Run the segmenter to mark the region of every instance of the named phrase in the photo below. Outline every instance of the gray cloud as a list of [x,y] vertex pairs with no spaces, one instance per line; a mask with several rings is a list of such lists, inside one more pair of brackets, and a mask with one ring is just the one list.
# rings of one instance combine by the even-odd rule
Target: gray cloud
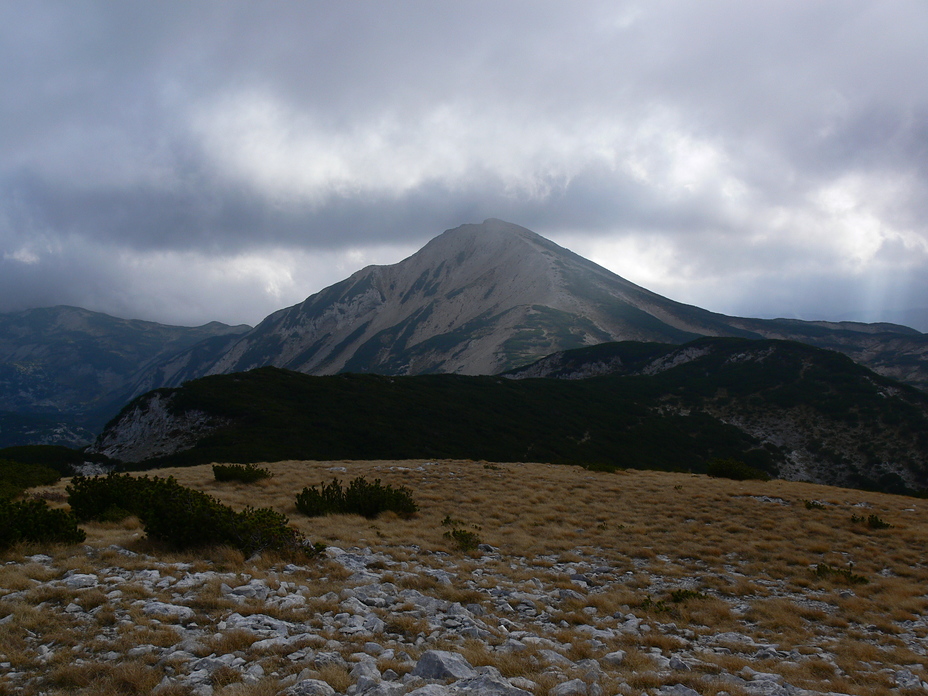
[[888,317],[928,302],[928,89],[920,73],[928,60],[928,9],[922,2],[585,2],[293,4],[37,2],[0,5],[0,145],[0,311],[61,303],[169,322],[256,321],[367,264],[394,262],[446,228],[494,216],[530,227],[659,292],[714,309],[755,315]]

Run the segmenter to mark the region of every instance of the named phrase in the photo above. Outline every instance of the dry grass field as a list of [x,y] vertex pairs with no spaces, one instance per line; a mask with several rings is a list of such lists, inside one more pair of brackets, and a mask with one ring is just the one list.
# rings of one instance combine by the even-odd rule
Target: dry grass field
[[[291,462],[263,464],[274,477],[250,484],[215,482],[209,466],[152,471],[208,493],[234,508],[270,506],[283,513],[311,540],[391,560],[368,566],[386,581],[463,605],[480,605],[492,638],[451,640],[436,633],[412,610],[382,616],[394,634],[427,638],[393,646],[414,660],[424,648],[454,648],[476,665],[494,665],[506,677],[524,679],[536,694],[549,693],[561,676],[539,657],[547,639],[554,642],[574,665],[621,649],[626,659],[594,680],[601,693],[658,693],[663,686],[682,685],[704,695],[760,693],[724,676],[762,672],[801,690],[877,696],[924,691],[898,680],[899,669],[928,680],[928,501],[786,481],[740,482],[695,475],[645,471],[591,472],[576,467],[458,461]],[[284,576],[282,569],[290,560],[270,557],[246,559],[236,551],[213,549],[196,554],[167,552],[148,543],[137,520],[86,524],[86,545],[51,549],[17,548],[0,555],[0,671],[20,672],[20,682],[0,681],[0,693],[147,693],[160,684],[164,694],[192,692],[163,681],[171,661],[131,655],[134,645],[171,645],[177,630],[147,616],[133,604],[128,616],[108,606],[112,598],[101,589],[67,589],[50,582],[69,570],[103,576],[115,566],[142,572],[154,556],[162,564],[180,564],[187,573],[210,570],[262,579],[283,595],[298,588],[309,602],[298,610],[300,621],[337,610],[350,573],[329,558],[315,559]],[[410,488],[420,512],[409,520],[387,513],[374,520],[348,515],[309,519],[295,510],[294,497],[303,487],[360,476]],[[277,694],[301,666],[271,654],[257,677],[243,682],[235,669],[213,671],[210,689],[217,694]],[[189,602],[197,626],[209,628],[233,610],[248,613],[222,593],[219,578]],[[248,653],[254,634],[218,629],[192,653],[198,656]],[[493,597],[501,586],[517,593],[569,591],[562,602],[532,599],[536,606],[511,611]],[[449,522],[476,535],[496,551],[461,551],[447,535]],[[354,683],[344,666],[330,665],[313,672],[341,693]],[[76,633],[66,609],[75,603],[95,618]],[[63,506],[66,482],[30,492]],[[119,585],[120,597],[145,599],[158,589]],[[394,657],[379,664],[401,675],[409,670],[408,661]],[[421,570],[453,572],[456,581],[443,584]],[[518,651],[499,648],[511,636],[525,639]],[[666,658],[685,654],[686,668],[667,667]],[[646,630],[621,630],[632,614]],[[584,626],[613,630],[592,640]],[[38,552],[52,557],[50,564],[29,560]],[[344,638],[346,657],[360,648]]]

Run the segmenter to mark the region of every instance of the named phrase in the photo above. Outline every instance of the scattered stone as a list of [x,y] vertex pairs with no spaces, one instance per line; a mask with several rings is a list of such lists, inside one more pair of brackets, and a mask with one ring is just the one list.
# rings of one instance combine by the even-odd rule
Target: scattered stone
[[580,679],[573,679],[557,685],[550,692],[551,696],[588,696],[588,691],[586,683]]
[[316,679],[305,679],[286,689],[283,693],[284,696],[332,696],[336,693],[334,688],[324,681]]
[[609,665],[616,666],[621,665],[624,661],[626,657],[626,651],[618,650],[609,653],[600,658]]
[[666,685],[661,687],[658,691],[661,696],[700,696],[699,692],[682,684],[678,684],[674,685]]
[[99,583],[96,575],[89,574],[69,573],[63,579],[63,584],[70,589],[83,589],[96,587]]
[[143,611],[146,615],[153,616],[167,617],[182,622],[192,619],[195,615],[194,610],[186,606],[169,604],[155,600],[149,600],[143,607]]
[[494,677],[486,675],[457,681],[453,686],[453,693],[465,696],[532,696],[531,692],[515,686],[501,677]]
[[407,696],[452,696],[453,692],[449,687],[437,684],[427,684],[427,685],[417,688],[412,691],[408,692]]
[[[335,696],[336,690],[319,674],[336,666],[348,676],[344,696],[529,696],[550,680],[552,696],[607,696],[634,691],[618,681],[618,667],[628,665],[625,650],[612,650],[617,638],[630,647],[649,629],[674,639],[673,653],[654,648],[648,655],[654,665],[639,677],[664,686],[645,689],[650,696],[695,696],[692,686],[666,683],[693,670],[707,674],[706,685],[730,685],[731,691],[756,696],[812,696],[775,673],[783,664],[798,665],[810,657],[834,662],[826,647],[787,651],[747,634],[755,628],[746,622],[740,632],[713,633],[709,627],[659,622],[660,614],[642,621],[627,605],[610,615],[596,609],[595,595],[624,582],[644,583],[657,598],[679,589],[700,589],[691,580],[659,576],[643,558],[630,559],[631,572],[610,567],[585,547],[571,563],[547,555],[549,573],[514,581],[498,568],[500,550],[490,546],[464,564],[457,557],[409,546],[401,561],[368,549],[328,547],[322,567],[336,566],[337,590],[317,597],[301,581],[308,568],[291,563],[254,577],[244,572],[220,572],[151,558],[147,570],[120,568],[114,554],[84,553],[111,566],[85,565],[94,572],[55,574],[53,557],[39,553],[26,559],[50,568],[51,586],[72,591],[60,602],[43,602],[36,607],[63,612],[62,619],[76,626],[92,625],[96,614],[105,609],[114,619],[98,630],[96,654],[73,644],[73,665],[137,658],[163,671],[164,677],[154,692],[176,690],[206,696],[213,693],[217,673],[246,685],[277,680],[277,696]],[[24,655],[35,667],[27,670],[10,661],[0,661],[0,692],[44,692],[49,665],[62,663],[61,643],[26,632]],[[494,666],[473,666],[454,649],[436,650],[467,638],[481,640],[503,660],[507,652],[529,657],[545,677],[537,682],[521,677],[504,678]],[[914,616],[870,631],[874,641],[890,631],[916,656],[928,656],[928,617]],[[788,597],[798,605],[827,613],[835,608],[829,595],[814,590],[802,595],[773,579],[755,579],[760,596]],[[901,691],[925,691],[922,668],[913,656],[912,664],[867,666]],[[140,610],[166,640],[116,651],[116,637],[130,630]],[[0,625],[15,625],[22,618],[10,608],[30,595],[32,589],[0,590]],[[219,587],[223,606],[198,627],[192,607]],[[735,675],[721,671],[710,656],[735,653],[749,664]],[[734,615],[742,617],[751,610],[753,598],[724,598]],[[218,645],[240,633],[250,637],[243,646],[218,655]],[[475,594],[467,605],[446,601],[449,586]],[[551,618],[567,610],[580,612],[580,625]],[[529,559],[514,556],[505,558],[513,571],[530,567]],[[737,559],[732,557],[726,577],[739,577]],[[407,581],[425,577],[439,581],[415,585]],[[578,653],[593,658],[573,661],[564,655]],[[853,590],[841,589],[838,597],[853,598]],[[565,640],[561,629],[570,629],[572,645]],[[573,590],[557,586],[570,577]],[[679,561],[662,555],[664,563]]]
[[894,676],[897,688],[918,689],[928,688],[923,686],[922,680],[908,669],[900,669],[895,672]]
[[427,679],[465,679],[476,677],[477,673],[471,665],[459,654],[447,651],[437,650],[429,650],[423,654],[412,671],[412,675]]

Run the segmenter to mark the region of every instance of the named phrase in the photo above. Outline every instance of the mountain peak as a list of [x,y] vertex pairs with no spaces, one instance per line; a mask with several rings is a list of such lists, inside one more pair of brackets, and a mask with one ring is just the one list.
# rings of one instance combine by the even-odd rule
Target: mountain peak
[[494,218],[490,218],[479,224],[467,224],[447,230],[430,241],[418,252],[400,264],[416,259],[421,263],[431,263],[445,261],[459,265],[467,261],[479,263],[489,267],[502,265],[506,263],[523,263],[526,256],[546,249],[550,252],[570,253],[526,228]]
[[670,300],[643,288],[521,226],[490,217],[481,223],[460,225],[437,236],[411,256],[393,265],[368,267],[306,299],[303,303],[274,313],[217,358],[190,358],[176,373],[177,379],[242,371],[269,365],[317,375],[341,372],[494,374],[524,365],[552,353],[612,341],[645,341],[680,344],[702,336],[790,338],[840,350],[841,341],[848,342],[843,351],[854,357],[854,351],[871,356],[882,334],[831,330],[827,327],[728,317]]

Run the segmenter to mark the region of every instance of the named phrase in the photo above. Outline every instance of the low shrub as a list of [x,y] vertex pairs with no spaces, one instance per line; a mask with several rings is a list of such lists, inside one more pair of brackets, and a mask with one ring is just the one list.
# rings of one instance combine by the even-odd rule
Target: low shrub
[[235,464],[227,465],[213,465],[212,468],[215,480],[221,482],[236,481],[246,483],[251,483],[262,479],[271,478],[272,474],[268,469],[259,467],[252,463],[242,465]]
[[453,541],[457,544],[459,550],[465,552],[476,550],[481,541],[477,534],[468,530],[460,529],[455,528],[449,531],[445,532],[443,536]]
[[872,514],[866,517],[860,516],[852,515],[851,519],[852,523],[865,523],[868,528],[873,529],[886,529],[893,528],[893,525],[883,520],[882,518],[875,514]]
[[706,599],[706,595],[699,591],[681,588],[671,592],[669,599],[670,604],[668,604],[668,599],[654,600],[649,594],[643,602],[641,606],[645,611],[664,612],[668,612],[672,610],[672,604],[679,604],[694,600]]
[[694,599],[705,599],[706,596],[701,592],[695,590],[685,589],[679,589],[671,592],[670,598],[673,603],[682,603]]
[[819,563],[814,568],[813,572],[816,577],[827,579],[835,579],[851,585],[860,584],[866,584],[870,582],[866,577],[854,573],[850,567],[845,569],[839,568],[835,568],[825,563]]
[[[143,523],[148,537],[179,549],[216,545],[229,545],[238,547],[232,540],[236,517],[236,512],[205,493],[179,485],[173,478],[163,479],[156,478],[150,482],[145,478],[138,479],[144,492],[141,506],[133,511]],[[255,549],[240,549],[247,554]]]
[[85,541],[86,533],[78,527],[76,518],[65,510],[49,508],[45,500],[34,500],[20,501],[0,500],[0,548],[7,548],[17,543],[24,542],[73,544]]
[[142,490],[141,480],[126,474],[111,473],[104,477],[99,476],[91,477],[76,475],[66,489],[72,513],[81,521],[95,520],[108,521],[117,521],[131,514],[140,507]]
[[112,474],[105,477],[75,477],[67,489],[71,506],[79,519],[111,519],[121,511],[138,516],[149,538],[178,549],[184,549],[215,545],[229,545],[247,554],[268,550],[291,553],[299,551],[314,555],[322,549],[317,546],[307,546],[305,539],[299,531],[289,526],[287,517],[269,508],[250,508],[237,512],[204,492],[182,486],[172,477],[165,479]]
[[443,526],[453,528],[449,531],[446,531],[442,536],[453,541],[457,544],[459,550],[466,552],[476,550],[480,543],[482,543],[479,537],[476,533],[461,527],[469,526],[476,530],[480,530],[480,526],[475,524],[468,525],[464,521],[453,518],[449,514],[439,523]]
[[49,467],[38,464],[23,463],[6,459],[0,459],[0,499],[11,499],[19,495],[25,490],[35,486],[50,485],[58,481],[60,477],[60,473]]
[[769,480],[770,476],[765,472],[750,466],[739,460],[728,458],[730,459],[717,459],[711,460],[707,465],[706,472],[710,477],[725,478],[736,480]]
[[333,514],[358,514],[370,519],[385,511],[392,511],[402,517],[409,517],[416,513],[418,509],[409,489],[403,486],[397,487],[381,484],[380,478],[371,483],[358,476],[345,489],[337,479],[318,487],[305,487],[296,498],[296,506],[299,511],[311,517]]
[[466,524],[464,521],[453,518],[449,515],[446,515],[444,519],[440,523],[442,526],[457,527],[465,526]]
[[325,545],[318,542],[310,546],[301,533],[293,527],[289,526],[289,521],[286,516],[270,508],[247,508],[237,514],[236,522],[233,528],[233,545],[247,553],[267,549],[281,551],[300,549],[309,556],[315,556],[324,551]]

